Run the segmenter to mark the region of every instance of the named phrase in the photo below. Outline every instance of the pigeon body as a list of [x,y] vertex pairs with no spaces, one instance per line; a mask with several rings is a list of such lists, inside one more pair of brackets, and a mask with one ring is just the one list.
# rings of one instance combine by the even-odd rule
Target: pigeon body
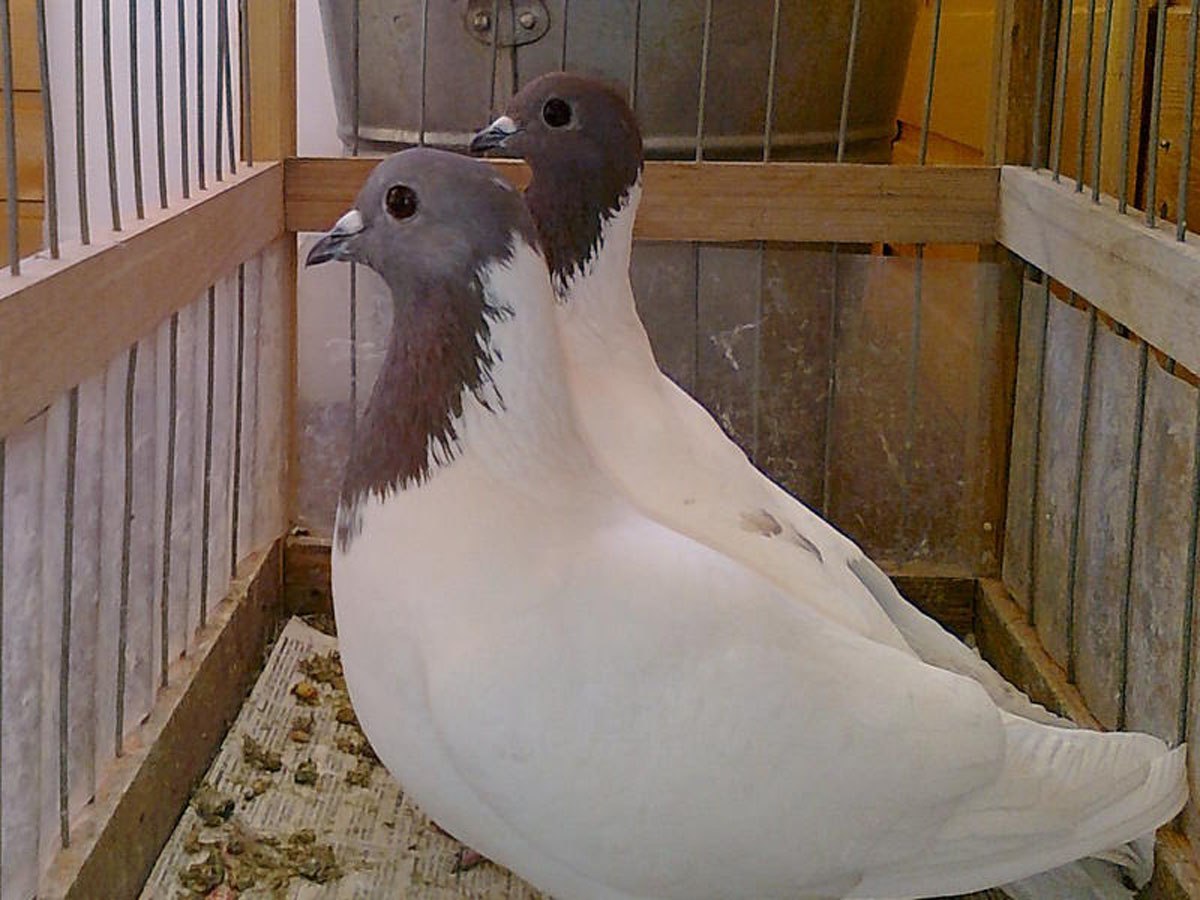
[[425,811],[462,840],[563,900],[910,897],[974,890],[1046,869],[1146,833],[1178,811],[1186,796],[1182,752],[1143,735],[1104,735],[1032,723],[1000,710],[979,685],[841,625],[730,557],[641,513],[596,464],[579,430],[554,319],[554,289],[521,199],[476,162],[436,151],[411,149],[379,164],[349,214],[311,251],[309,261],[354,260],[375,268],[392,289],[396,309],[389,351],[354,443],[340,502],[333,560],[334,600],[347,683],[363,728],[382,760]]

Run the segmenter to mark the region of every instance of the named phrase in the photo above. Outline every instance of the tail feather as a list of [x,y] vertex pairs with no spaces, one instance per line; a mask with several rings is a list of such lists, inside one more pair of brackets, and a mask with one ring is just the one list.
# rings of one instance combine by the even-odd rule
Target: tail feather
[[[860,896],[920,896],[932,893],[964,893],[1021,880],[1150,835],[1180,810],[1187,799],[1184,747],[1169,751],[1164,743],[1146,735],[1101,733],[1041,726],[1016,716],[1005,716],[1007,743],[1004,771],[992,785],[976,794],[949,820],[938,839],[915,860],[879,873],[869,873],[859,888]],[[1062,878],[1076,878],[1090,870],[1092,881],[1103,868],[1089,864],[1081,872],[1059,873]]]

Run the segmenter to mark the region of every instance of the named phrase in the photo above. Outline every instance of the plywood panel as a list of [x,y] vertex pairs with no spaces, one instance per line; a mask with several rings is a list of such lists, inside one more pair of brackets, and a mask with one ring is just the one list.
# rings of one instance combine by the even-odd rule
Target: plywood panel
[[1130,561],[1131,519],[1136,455],[1146,357],[1145,347],[1101,325],[1097,330],[1081,485],[1079,537],[1074,607],[1075,679],[1092,712],[1108,728],[1117,728],[1121,717],[1126,592]]
[[1023,285],[1016,382],[1011,440],[1003,566],[1003,582],[1015,600],[1027,611],[1030,605],[1031,587],[1034,494],[1037,475],[1036,466],[1043,366],[1043,345],[1045,337],[1048,293],[1045,285],[1026,280]]
[[1051,297],[1047,326],[1039,456],[1037,521],[1035,525],[1033,620],[1046,649],[1059,665],[1067,667],[1069,658],[1071,536],[1076,513],[1083,392],[1088,367],[1089,313]]
[[1128,678],[1126,697],[1126,725],[1132,729],[1148,731],[1168,740],[1177,740],[1183,691],[1183,632],[1190,585],[1188,561],[1193,512],[1197,414],[1197,389],[1154,363],[1148,366],[1144,421],[1136,509],[1130,602]]
[[696,374],[696,246],[689,244],[640,241],[634,244],[630,269],[630,276],[639,315],[646,329],[661,370],[687,391],[694,390]]

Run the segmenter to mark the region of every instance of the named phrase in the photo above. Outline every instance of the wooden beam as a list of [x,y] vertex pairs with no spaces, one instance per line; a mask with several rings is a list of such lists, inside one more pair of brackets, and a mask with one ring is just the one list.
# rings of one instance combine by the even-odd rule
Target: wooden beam
[[200,632],[197,646],[172,666],[170,686],[162,690],[148,719],[128,741],[126,754],[113,762],[95,796],[71,830],[71,847],[60,852],[42,879],[37,895],[44,900],[70,900],[103,897],[113,900],[135,900],[199,779],[203,776],[237,714],[263,662],[263,651],[281,616],[281,541],[243,562],[243,575],[231,585],[229,597],[214,610],[207,626]]
[[1177,243],[1172,226],[1147,229],[1138,218],[1117,213],[1110,197],[1095,205],[1088,194],[1075,193],[1073,184],[1055,183],[1048,175],[1008,166],[1002,169],[997,240],[1025,260],[1044,271],[1191,371],[1200,371],[1200,242]]
[[250,138],[253,144],[253,159],[280,160],[296,154],[296,0],[249,0],[247,30],[251,71]]
[[[646,166],[644,194],[635,229],[636,236],[652,240],[718,242],[757,240],[789,242],[879,242],[991,243],[994,237],[997,170],[991,167],[919,167],[805,163],[713,163],[649,162]],[[358,190],[378,160],[362,158],[303,158],[286,161],[286,223],[290,231],[322,231],[351,206]],[[528,181],[528,169],[521,163],[496,159],[492,164],[521,187]]]
[[279,163],[242,169],[218,185],[164,211],[155,211],[123,231],[96,236],[90,246],[64,245],[60,260],[39,257],[25,260],[20,277],[0,276],[0,437],[42,411],[63,392],[103,368],[113,356],[153,330],[160,321],[196,298],[210,284],[283,234],[283,169]]

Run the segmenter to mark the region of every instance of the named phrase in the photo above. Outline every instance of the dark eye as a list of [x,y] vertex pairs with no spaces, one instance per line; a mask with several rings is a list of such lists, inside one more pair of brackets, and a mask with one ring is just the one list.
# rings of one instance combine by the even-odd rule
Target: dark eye
[[546,124],[554,128],[559,128],[567,125],[571,122],[572,114],[570,105],[565,101],[559,98],[551,98],[543,105],[542,116]]
[[385,198],[385,207],[388,213],[394,218],[400,220],[409,218],[416,213],[419,205],[416,193],[406,185],[394,185],[388,189]]

